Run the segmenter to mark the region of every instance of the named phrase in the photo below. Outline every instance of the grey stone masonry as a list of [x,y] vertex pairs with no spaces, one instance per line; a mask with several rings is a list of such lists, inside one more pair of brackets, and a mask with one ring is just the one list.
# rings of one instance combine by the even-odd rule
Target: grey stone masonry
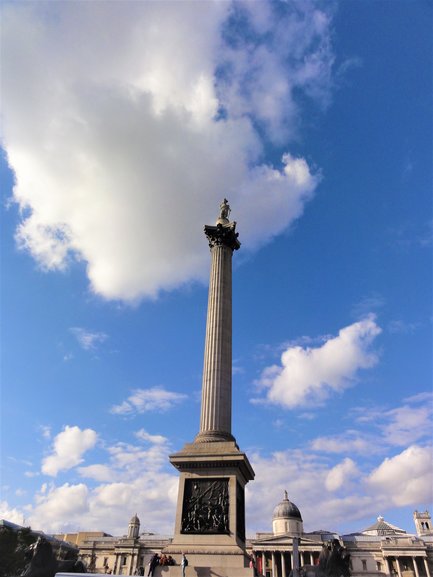
[[215,226],[205,226],[205,232],[211,251],[211,264],[203,374],[200,431],[194,442],[209,442],[234,441],[231,431],[232,393],[232,255],[234,250],[239,250],[240,244],[236,230],[236,222],[230,222],[225,218],[219,218]]

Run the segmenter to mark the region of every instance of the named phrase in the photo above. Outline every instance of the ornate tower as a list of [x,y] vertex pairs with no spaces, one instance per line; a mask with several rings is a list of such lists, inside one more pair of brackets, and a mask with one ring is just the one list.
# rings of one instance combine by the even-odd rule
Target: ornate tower
[[419,512],[416,510],[413,514],[414,521],[416,529],[417,535],[421,537],[429,535],[433,535],[433,526],[430,513],[426,510],[425,512]]
[[138,517],[136,513],[131,519],[128,526],[128,539],[135,539],[139,537],[140,523],[140,522]]
[[180,472],[178,501],[173,542],[166,550],[170,554],[186,553],[189,558],[190,565],[217,570],[218,575],[234,577],[251,574],[245,549],[245,508],[244,489],[247,482],[254,479],[254,472],[245,454],[240,451],[231,432],[232,366],[232,254],[240,248],[235,222],[229,222],[230,206],[225,198],[220,207],[220,214],[214,226],[206,225],[204,230],[209,243],[211,254],[211,264],[202,388],[200,429],[193,443],[187,444],[180,452],[170,456],[170,461]]

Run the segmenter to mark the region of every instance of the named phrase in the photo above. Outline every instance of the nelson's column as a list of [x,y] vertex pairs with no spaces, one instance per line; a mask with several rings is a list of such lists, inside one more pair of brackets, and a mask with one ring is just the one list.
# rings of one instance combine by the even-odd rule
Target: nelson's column
[[[224,198],[215,226],[206,225],[204,230],[209,243],[211,254],[211,265],[203,374],[200,429],[193,443],[186,444],[181,451],[170,456],[170,461],[180,472],[179,489],[173,542],[163,551],[172,554],[186,553],[192,572],[202,577],[216,574],[220,577],[234,577],[253,574],[245,548],[245,505],[244,492],[247,482],[254,479],[254,472],[245,453],[241,452],[231,432],[232,368],[232,253],[240,248],[235,222],[229,222],[230,207]],[[175,574],[178,567],[170,567],[170,574]]]

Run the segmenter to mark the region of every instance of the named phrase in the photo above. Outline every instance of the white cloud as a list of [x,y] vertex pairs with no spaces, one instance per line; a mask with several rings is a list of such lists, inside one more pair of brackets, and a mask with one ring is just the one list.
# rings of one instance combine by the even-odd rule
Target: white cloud
[[430,401],[419,407],[415,407],[406,405],[386,412],[384,416],[389,422],[382,425],[383,434],[386,441],[391,445],[406,446],[411,444],[424,437],[431,438],[433,408]]
[[345,458],[342,462],[334,466],[328,473],[326,477],[325,484],[326,488],[330,491],[334,491],[338,490],[354,476],[359,474],[358,468],[353,460],[349,458]]
[[22,525],[24,522],[24,517],[23,512],[16,508],[10,506],[6,500],[2,500],[0,503],[0,519],[4,519],[17,524]]
[[112,472],[109,466],[99,464],[95,464],[84,467],[79,467],[78,471],[81,476],[85,478],[93,479],[100,482],[107,482],[112,480],[113,476]]
[[[73,333],[81,347],[86,350],[94,350],[97,346],[99,344],[105,341],[109,336],[103,332],[94,331],[90,331],[81,327],[72,327],[69,332]],[[69,360],[70,357],[66,358],[65,356],[64,360]]]
[[384,407],[377,407],[371,408],[357,407],[352,411],[355,416],[355,421],[361,426],[368,426],[371,434],[351,431],[347,431],[340,437],[350,442],[351,436],[358,434],[363,439],[374,445],[371,435],[375,435],[376,440],[380,436],[380,446],[407,446],[422,440],[430,441],[431,437],[433,410],[432,402],[433,396],[432,392],[423,392],[405,399],[402,405],[391,409]]
[[137,431],[135,435],[138,439],[158,445],[168,444],[168,439],[165,437],[161,435],[154,435],[150,434],[143,429],[142,429],[138,431]]
[[337,337],[331,338],[320,347],[316,348],[289,347],[281,356],[281,365],[275,365],[265,368],[258,383],[267,389],[266,401],[290,408],[306,405],[317,404],[324,401],[332,392],[341,392],[352,384],[359,369],[365,369],[374,366],[377,361],[377,354],[370,349],[374,340],[381,331],[380,327],[376,324],[374,316],[370,315],[362,320],[340,330]]
[[369,515],[376,516],[379,503],[373,492],[369,494],[363,490],[362,482],[364,477],[360,471],[357,475],[358,466],[349,458],[334,466],[320,455],[300,450],[278,451],[267,457],[258,453],[250,454],[250,459],[256,474],[255,481],[247,485],[246,495],[248,526],[250,533],[259,530],[269,530],[271,524],[273,508],[282,500],[284,490],[287,490],[289,499],[297,505],[303,517],[305,532],[318,529],[335,530],[339,524],[357,520]]
[[56,476],[59,471],[71,469],[83,461],[82,457],[84,453],[95,446],[97,439],[97,433],[91,429],[82,430],[76,426],[66,426],[63,431],[55,437],[52,450],[52,454],[43,459],[42,468],[42,472],[47,475]]
[[42,435],[45,439],[50,439],[51,437],[51,428],[52,427],[48,426],[41,425],[39,428]]
[[344,453],[353,454],[368,455],[383,450],[381,447],[377,446],[377,437],[371,434],[367,434],[354,430],[348,430],[341,434],[332,436],[323,436],[313,439],[310,444],[310,448],[314,451],[338,454]]
[[88,509],[89,504],[88,499],[89,495],[89,491],[86,485],[82,483],[75,485],[66,483],[58,487],[54,485],[43,485],[40,491],[36,496],[35,501],[35,505],[30,512],[28,520],[33,527],[42,527],[48,531],[55,531],[59,530],[63,527],[76,528],[82,526],[83,517]]
[[433,488],[432,484],[433,472],[433,454],[431,445],[424,447],[412,445],[396,456],[386,459],[368,476],[367,483],[370,489],[386,497],[388,504],[397,506],[416,505],[420,503],[430,503],[433,499]]
[[114,477],[130,482],[139,476],[144,468],[149,473],[157,474],[163,467],[167,465],[170,448],[169,444],[154,443],[149,447],[144,449],[140,446],[136,446],[126,443],[120,442],[115,445],[108,448],[110,456],[110,463],[112,470],[116,473]]
[[[256,474],[255,480],[247,485],[246,495],[247,523],[249,533],[271,529],[272,510],[282,499],[284,490],[288,491],[289,498],[299,507],[304,520],[304,530],[323,529],[336,530],[343,525],[354,524],[354,530],[362,528],[355,524],[363,518],[373,518],[391,506],[425,507],[431,497],[430,481],[432,473],[431,448],[414,446],[399,455],[386,459],[374,469],[366,463],[357,462],[354,457],[335,462],[326,454],[304,450],[282,450],[269,455],[249,451],[249,457]],[[129,517],[136,511],[148,530],[172,534],[178,490],[178,473],[169,466],[170,443],[162,436],[141,430],[135,435],[142,442],[136,445],[122,442],[111,446],[102,446],[106,453],[106,461],[79,468],[78,472],[93,483],[43,484],[33,504],[25,506],[27,522],[50,532],[70,530],[84,527],[88,530],[104,530],[117,535],[126,533]],[[23,514],[15,509],[15,520]],[[107,519],[106,510],[111,513]]]
[[322,436],[314,438],[309,444],[309,449],[326,454],[370,455],[384,454],[391,448],[397,446],[406,447],[418,441],[430,442],[431,438],[433,409],[431,404],[432,393],[427,392],[405,399],[403,405],[390,409],[377,406],[373,409],[359,406],[351,411],[354,421],[359,425],[359,429],[347,429],[340,433],[335,435]]
[[120,404],[112,407],[111,410],[112,414],[127,415],[135,413],[154,412],[164,412],[169,410],[174,406],[184,401],[188,395],[168,391],[161,387],[154,387],[149,389],[138,389],[134,390],[131,396]]
[[[295,132],[299,109],[295,95],[302,92],[323,105],[329,100],[333,56],[330,42],[331,16],[311,3],[255,6],[245,3],[217,2],[75,3],[33,3],[10,3],[3,9],[3,143],[17,179],[13,195],[22,212],[16,240],[46,269],[63,269],[74,259],[85,261],[92,290],[105,298],[131,300],[152,296],[192,280],[207,279],[208,252],[201,225],[214,222],[222,195],[229,197],[244,247],[254,249],[286,229],[302,213],[319,180],[304,160],[285,153],[280,167],[272,166],[263,158],[264,139],[286,142]],[[245,37],[235,24],[241,15]]]
[[[44,484],[37,495],[34,505],[29,507],[28,519],[33,526],[41,526],[47,531],[77,530],[77,527],[84,527],[88,530],[104,530],[118,535],[126,532],[128,520],[133,513],[137,512],[149,530],[172,534],[177,496],[178,476],[175,471],[167,473],[168,457],[170,446],[160,435],[148,435],[143,431],[139,431],[136,436],[152,445],[145,449],[140,445],[120,443],[107,447],[108,463],[90,465],[77,469],[81,476],[98,482],[93,488],[84,483],[68,484],[57,487],[53,484]],[[111,513],[107,519],[107,509]]]
[[367,315],[372,311],[376,312],[384,307],[386,303],[384,296],[378,293],[372,293],[365,296],[357,303],[352,307],[352,315],[356,318],[361,318]]

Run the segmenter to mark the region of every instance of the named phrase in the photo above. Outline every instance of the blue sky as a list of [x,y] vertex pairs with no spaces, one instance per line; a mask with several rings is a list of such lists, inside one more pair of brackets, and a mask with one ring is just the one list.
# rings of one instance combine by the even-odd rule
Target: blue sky
[[214,223],[222,197],[228,197],[243,247],[234,256],[233,297],[233,433],[255,468],[256,480],[247,486],[247,532],[271,530],[272,510],[286,491],[302,512],[305,530],[324,529],[346,532],[364,529],[378,517],[413,532],[412,511],[432,508],[431,254],[432,6],[428,1],[335,2],[78,3],[3,3],[2,26],[2,428],[0,517],[47,531],[100,530],[122,535],[132,514],[138,513],[145,531],[172,533],[177,495],[177,474],[167,459],[198,433],[209,263],[209,253],[202,225]]

